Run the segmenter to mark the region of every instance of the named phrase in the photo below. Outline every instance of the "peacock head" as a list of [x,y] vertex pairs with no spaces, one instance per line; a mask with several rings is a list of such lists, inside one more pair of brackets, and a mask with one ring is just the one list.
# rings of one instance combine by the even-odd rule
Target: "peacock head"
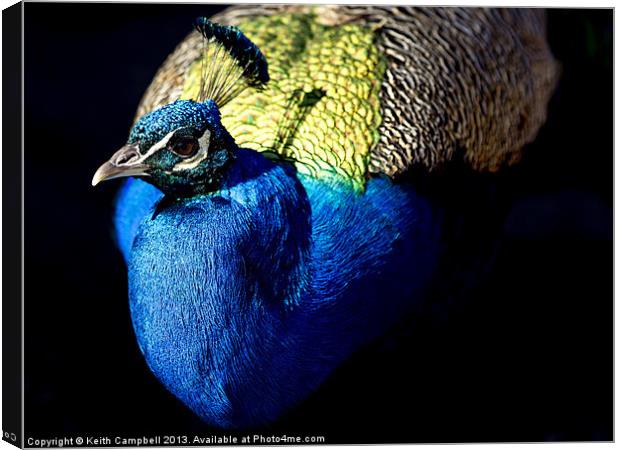
[[130,176],[142,178],[157,187],[168,196],[185,197],[216,191],[228,166],[233,161],[237,146],[234,140],[222,124],[218,109],[247,88],[261,89],[269,80],[266,60],[261,52],[238,28],[218,25],[210,22],[204,18],[198,18],[195,25],[204,38],[201,82],[197,100],[179,100],[155,110],[141,117],[132,128],[127,143],[96,171],[92,181],[93,186],[104,180]]
[[142,116],[132,128],[127,143],[96,171],[92,181],[93,186],[104,180],[131,176],[140,177],[153,184],[166,194],[178,196],[190,196],[208,192],[216,189],[227,166],[232,160],[237,147],[234,140],[221,123],[219,111],[214,101],[198,102],[187,100],[179,100]]

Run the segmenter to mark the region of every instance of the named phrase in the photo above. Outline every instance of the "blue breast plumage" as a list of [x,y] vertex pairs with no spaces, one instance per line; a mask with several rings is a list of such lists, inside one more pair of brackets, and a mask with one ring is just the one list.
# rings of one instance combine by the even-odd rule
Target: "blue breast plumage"
[[317,387],[338,364],[362,344],[369,341],[414,305],[430,281],[439,253],[440,214],[415,192],[378,177],[370,180],[364,195],[298,174],[290,167],[273,163],[253,150],[240,150],[219,192],[177,201],[157,210],[163,194],[143,181],[128,179],[118,198],[115,219],[118,242],[129,267],[129,293],[132,318],[139,344],[150,367],[165,386],[207,422],[224,427],[250,426],[271,421]]

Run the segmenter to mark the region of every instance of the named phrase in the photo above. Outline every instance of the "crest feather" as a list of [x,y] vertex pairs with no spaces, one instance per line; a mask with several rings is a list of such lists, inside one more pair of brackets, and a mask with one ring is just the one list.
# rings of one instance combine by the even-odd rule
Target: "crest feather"
[[209,99],[213,100],[220,108],[249,87],[261,89],[269,80],[267,60],[258,47],[245,36],[238,27],[226,26],[211,22],[205,17],[201,17],[195,20],[195,28],[203,35],[203,53],[201,75],[201,83],[198,101],[204,102]]

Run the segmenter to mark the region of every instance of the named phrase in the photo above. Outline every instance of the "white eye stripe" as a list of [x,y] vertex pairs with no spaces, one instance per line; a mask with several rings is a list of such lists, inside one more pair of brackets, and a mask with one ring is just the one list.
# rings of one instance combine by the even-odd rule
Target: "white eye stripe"
[[[182,161],[173,167],[172,171],[175,172],[188,169],[192,169],[196,167],[208,157],[208,150],[210,142],[210,131],[207,129],[199,139],[199,150],[196,155],[186,160]],[[183,127],[180,127],[168,133],[165,137],[149,148],[149,149],[137,162],[142,162],[158,151],[164,149],[168,144],[173,135]]]
[[210,134],[211,134],[209,130],[205,130],[204,134],[198,139],[199,145],[199,149],[197,153],[192,157],[186,160],[180,162],[173,167],[172,171],[176,172],[184,170],[193,169],[205,160],[208,156],[208,152],[210,141]]
[[147,152],[131,163],[136,164],[142,163],[153,154],[162,149],[165,148],[171,138],[178,129],[175,129],[167,134],[165,137],[149,148]]
[[169,141],[176,131],[177,131],[181,128],[179,128],[170,132],[162,139],[151,147],[149,149],[141,159],[142,160],[146,159],[147,158],[156,152],[164,148],[165,148]]

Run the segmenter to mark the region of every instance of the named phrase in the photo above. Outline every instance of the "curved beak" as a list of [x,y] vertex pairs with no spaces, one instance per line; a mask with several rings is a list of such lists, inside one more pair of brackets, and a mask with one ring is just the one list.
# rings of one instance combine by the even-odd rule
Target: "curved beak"
[[133,176],[148,176],[149,165],[143,163],[143,157],[140,153],[137,145],[126,145],[116,152],[108,161],[101,165],[95,173],[92,180],[92,187],[103,181],[117,178]]

